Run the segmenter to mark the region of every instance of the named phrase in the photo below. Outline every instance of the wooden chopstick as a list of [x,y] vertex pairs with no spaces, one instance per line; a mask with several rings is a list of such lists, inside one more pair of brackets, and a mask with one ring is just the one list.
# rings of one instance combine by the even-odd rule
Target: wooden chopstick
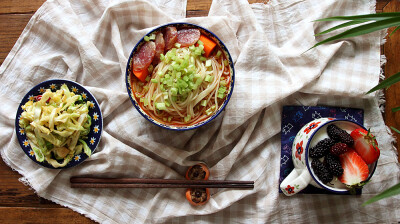
[[72,188],[246,188],[244,189],[254,188],[254,181],[243,181],[221,180],[202,180],[198,181],[194,180],[168,179],[152,179],[130,178],[103,178],[81,177],[71,177],[70,180]]

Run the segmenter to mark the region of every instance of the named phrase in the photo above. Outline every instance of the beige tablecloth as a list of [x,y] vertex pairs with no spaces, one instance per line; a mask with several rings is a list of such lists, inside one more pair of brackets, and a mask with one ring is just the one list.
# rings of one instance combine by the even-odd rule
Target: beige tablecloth
[[[248,4],[246,0],[213,1],[208,17],[185,19],[186,0],[160,0],[149,2],[142,0],[95,0],[91,1],[69,0],[57,0],[45,2],[30,21],[0,69],[0,99],[3,103],[0,112],[1,117],[0,150],[3,160],[13,169],[23,175],[21,181],[33,188],[38,195],[74,210],[98,222],[109,223],[207,222],[212,223],[320,222],[365,223],[397,222],[400,218],[399,197],[383,200],[365,207],[360,206],[365,200],[400,181],[399,168],[389,132],[383,121],[375,95],[363,95],[378,82],[380,71],[380,46],[383,34],[379,32],[321,46],[302,54],[319,39],[314,34],[335,24],[311,21],[328,16],[374,13],[375,0],[352,1],[314,0],[271,0],[265,4]],[[208,28],[225,42],[235,62],[236,81],[233,95],[225,111],[214,121],[196,130],[181,132],[164,130],[148,122],[133,108],[126,91],[124,76],[127,59],[132,48],[143,35],[156,26],[175,21],[191,22]],[[363,108],[365,112],[365,124],[377,135],[381,150],[381,155],[375,175],[364,189],[362,196],[314,195],[299,195],[287,197],[278,193],[280,161],[280,143],[281,113],[283,105],[320,105]],[[103,135],[95,154],[79,166],[65,170],[51,170],[38,165],[25,156],[17,141],[14,129],[15,114],[20,100],[32,86],[53,77],[74,80],[89,88],[100,104],[104,119]],[[211,167],[211,179],[255,180],[255,190],[213,189],[210,201],[202,207],[189,206],[184,196],[185,189],[70,189],[68,177],[76,175],[93,175],[110,177],[182,178],[187,167],[198,161],[204,161]]]

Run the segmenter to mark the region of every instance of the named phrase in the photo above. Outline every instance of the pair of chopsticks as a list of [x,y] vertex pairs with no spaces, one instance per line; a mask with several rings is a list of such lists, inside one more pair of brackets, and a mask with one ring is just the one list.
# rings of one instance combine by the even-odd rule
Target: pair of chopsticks
[[80,177],[70,177],[71,188],[227,188],[250,189],[254,189],[254,181],[244,181],[222,180],[202,180],[198,181],[192,180],[168,179],[151,179],[129,178],[102,178]]

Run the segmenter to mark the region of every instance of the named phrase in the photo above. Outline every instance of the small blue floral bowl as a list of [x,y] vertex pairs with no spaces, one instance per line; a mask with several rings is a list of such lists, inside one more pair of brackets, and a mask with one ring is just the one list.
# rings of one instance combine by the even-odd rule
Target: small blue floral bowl
[[[156,28],[147,33],[136,45],[133,49],[128,60],[125,77],[128,94],[133,105],[140,114],[146,119],[152,123],[158,126],[166,129],[173,130],[181,131],[194,129],[202,126],[208,123],[218,116],[222,112],[229,101],[233,91],[235,76],[233,61],[229,52],[227,48],[223,42],[213,33],[207,29],[197,25],[189,23],[169,23]],[[149,35],[154,32],[160,31],[169,26],[174,26],[179,29],[184,28],[192,28],[199,29],[201,33],[212,39],[222,50],[226,56],[229,63],[231,74],[231,79],[227,95],[223,103],[219,107],[211,116],[206,119],[194,124],[190,125],[185,125],[175,126],[160,122],[154,119],[144,110],[140,106],[137,99],[132,90],[131,83],[133,74],[131,68],[132,64],[133,56],[138,50],[141,45],[145,42],[144,37]]]
[[22,106],[29,101],[33,101],[35,96],[41,95],[46,89],[50,89],[53,91],[57,90],[64,84],[66,84],[71,92],[82,95],[83,100],[91,102],[91,104],[89,107],[89,114],[92,118],[92,122],[88,136],[88,137],[85,141],[88,146],[91,150],[93,154],[100,140],[103,127],[103,120],[100,108],[98,103],[94,96],[86,89],[81,85],[73,81],[68,80],[56,79],[45,81],[39,84],[34,87],[24,96],[19,105],[16,116],[15,125],[16,133],[18,141],[22,149],[27,156],[35,162],[45,167],[55,169],[64,169],[75,166],[81,163],[89,157],[83,152],[75,156],[67,165],[63,167],[55,168],[51,165],[45,161],[41,162],[37,161],[34,153],[25,134],[25,130],[19,127],[19,122],[20,118],[23,111]]

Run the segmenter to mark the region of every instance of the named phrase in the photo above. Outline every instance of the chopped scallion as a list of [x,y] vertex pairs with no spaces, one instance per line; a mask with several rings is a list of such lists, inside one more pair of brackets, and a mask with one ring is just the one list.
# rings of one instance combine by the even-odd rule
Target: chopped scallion
[[148,70],[149,73],[151,74],[154,68],[153,65],[149,65]]
[[220,82],[220,86],[226,86],[227,82],[225,80],[221,80]]
[[188,122],[191,118],[191,115],[186,115],[188,116],[184,117],[184,122]]
[[171,95],[177,95],[178,91],[177,88],[173,88],[175,87],[171,88]]
[[205,64],[206,67],[210,67],[211,65],[211,60],[207,60]]
[[226,91],[226,87],[224,86],[220,86],[218,90],[218,93],[225,93]]
[[144,106],[148,106],[148,100],[149,99],[145,98],[143,104]]
[[151,76],[147,76],[145,80],[147,82],[149,82],[151,78],[149,77]]
[[212,114],[213,113],[213,109],[211,108],[207,109],[205,112],[208,116]]
[[156,108],[159,110],[166,110],[166,106],[165,103],[156,103]]

